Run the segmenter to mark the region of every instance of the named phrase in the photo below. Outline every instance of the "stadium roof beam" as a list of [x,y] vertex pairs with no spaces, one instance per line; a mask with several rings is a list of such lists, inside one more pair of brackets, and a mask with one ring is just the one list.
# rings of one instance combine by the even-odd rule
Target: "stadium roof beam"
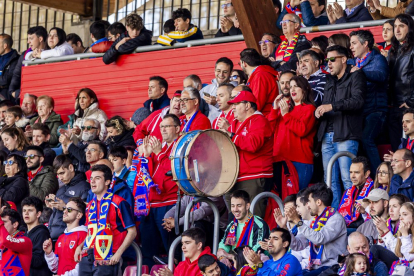
[[48,8],[58,10],[75,14],[85,17],[90,17],[94,15],[93,7],[94,5],[94,0],[28,0],[24,1],[20,0],[13,0],[16,2]]

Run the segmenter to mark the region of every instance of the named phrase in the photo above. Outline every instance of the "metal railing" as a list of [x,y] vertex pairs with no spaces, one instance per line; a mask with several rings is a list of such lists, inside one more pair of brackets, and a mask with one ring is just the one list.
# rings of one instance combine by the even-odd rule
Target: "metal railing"
[[332,181],[332,172],[335,161],[339,158],[345,156],[350,158],[353,159],[356,157],[353,153],[346,151],[342,151],[333,155],[329,161],[327,166],[326,179],[326,183],[329,189],[330,187],[331,189]]
[[176,238],[171,245],[168,254],[168,267],[173,273],[174,271],[174,257],[175,251],[177,247],[181,242],[181,236],[180,236]]
[[260,201],[258,200],[260,200],[264,198],[271,198],[275,200],[279,206],[280,209],[283,215],[284,215],[284,206],[282,201],[280,197],[275,194],[271,192],[263,192],[254,197],[254,198],[251,203],[250,210],[250,211],[253,215],[256,204]]
[[138,245],[134,242],[132,242],[131,246],[133,247],[136,253],[137,257],[137,269],[136,276],[141,276],[142,274],[142,270],[143,258],[142,253]]

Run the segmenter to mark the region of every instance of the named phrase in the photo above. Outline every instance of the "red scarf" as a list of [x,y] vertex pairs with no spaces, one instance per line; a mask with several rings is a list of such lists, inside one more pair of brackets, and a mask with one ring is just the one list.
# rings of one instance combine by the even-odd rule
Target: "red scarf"
[[414,143],[414,139],[412,140],[410,140],[409,136],[407,139],[407,143],[406,148],[411,151]]
[[276,53],[276,60],[283,60],[284,62],[288,62],[293,52],[299,38],[300,34],[299,32],[295,34],[290,44],[285,36],[281,36],[281,37],[283,40],[278,47]]
[[236,241],[237,237],[236,238],[238,222],[234,217],[234,221],[230,228],[225,241],[225,245],[229,245],[238,247],[244,245],[249,245],[250,235],[252,231],[254,222],[254,217],[253,215],[249,213],[247,221],[245,223],[241,234],[236,245]]
[[28,181],[31,182],[32,182],[34,178],[43,168],[43,166],[42,166],[38,169],[37,169],[35,173],[32,173],[30,170],[28,173]]

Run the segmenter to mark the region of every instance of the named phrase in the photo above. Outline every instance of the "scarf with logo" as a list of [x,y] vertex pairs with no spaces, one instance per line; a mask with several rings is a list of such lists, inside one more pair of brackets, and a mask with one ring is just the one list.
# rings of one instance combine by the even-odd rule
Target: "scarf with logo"
[[369,51],[362,59],[356,58],[356,64],[358,68],[362,68],[365,64],[367,60],[367,59],[371,53],[371,51]]
[[285,62],[289,61],[290,58],[293,52],[299,38],[300,34],[298,31],[294,36],[291,42],[289,43],[286,37],[282,36],[281,39],[283,40],[278,47],[276,51],[276,60],[282,60]]
[[301,22],[301,27],[306,27],[306,26],[303,22],[302,11],[301,13],[300,6],[292,7],[289,2],[286,6],[286,8],[285,6],[287,12],[293,14],[295,14],[300,18]]
[[37,170],[35,171],[37,172],[33,173],[30,171],[28,173],[28,179],[29,183],[32,182],[35,177],[43,168],[43,166],[39,166],[41,167]]
[[236,242],[237,236],[236,238],[238,222],[236,218],[234,218],[234,221],[228,233],[225,241],[225,245],[227,245],[239,247],[243,245],[249,245],[250,236],[253,228],[254,221],[254,217],[253,215],[249,213],[248,216],[247,220],[244,225],[242,232],[236,246]]

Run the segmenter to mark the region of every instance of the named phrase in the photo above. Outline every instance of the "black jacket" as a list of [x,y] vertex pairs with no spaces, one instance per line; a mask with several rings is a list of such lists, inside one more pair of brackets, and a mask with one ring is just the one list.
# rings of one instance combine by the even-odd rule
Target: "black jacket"
[[233,36],[237,35],[241,35],[242,33],[241,29],[239,28],[235,28],[237,27],[232,26],[227,33],[224,33],[220,30],[222,29],[219,29],[215,36],[216,37]]
[[18,210],[21,211],[21,203],[23,199],[29,196],[29,186],[27,178],[26,178],[19,174],[12,177],[0,177],[0,198],[5,201],[11,201],[15,203]]
[[[26,51],[22,53],[19,58],[16,65],[14,71],[13,69],[13,73],[10,85],[9,86],[9,93],[10,95],[21,87],[21,74],[24,58],[26,53],[32,49],[27,49]],[[16,97],[17,99],[19,95],[16,95]]]
[[369,21],[373,20],[373,19],[367,7],[366,8],[364,3],[363,3],[356,8],[353,13],[348,16],[347,15],[345,11],[343,12],[344,16],[336,20],[335,23],[336,24],[346,23],[353,22]]
[[[272,62],[271,65],[276,71],[284,72],[285,71],[296,71],[297,67],[298,60],[297,53],[299,53],[304,50],[310,49],[311,48],[311,44],[310,43],[304,35],[300,35],[294,49],[290,58],[287,62],[282,65],[281,63],[282,61],[280,60]],[[277,47],[276,46],[275,51],[279,48]]]
[[77,144],[79,145],[74,145],[74,143],[71,144],[68,149],[68,153],[73,162],[72,163],[77,171],[80,172],[85,172],[89,170],[90,166],[88,162],[86,160],[86,155],[85,150],[89,144],[81,142]]
[[51,148],[49,143],[47,142],[45,142],[40,145],[40,146],[43,150],[44,154],[44,157],[43,166],[53,166],[53,162],[56,156],[56,152]]
[[119,55],[126,54],[130,54],[134,52],[137,47],[151,45],[152,41],[152,32],[148,30],[144,27],[140,32],[139,36],[126,42],[119,47],[117,51],[115,47],[119,41],[120,41],[124,38],[130,36],[127,34],[123,34],[114,42],[109,50],[105,53],[103,57],[103,61],[105,64],[109,64],[113,62],[117,59]]
[[[161,109],[170,105],[170,99],[166,93],[159,98],[154,100],[150,99],[144,102],[144,107],[146,107],[151,113],[157,110]],[[152,107],[151,105],[152,103]]]
[[20,56],[17,52],[17,51],[13,49],[12,51],[14,51],[9,60],[6,64],[0,77],[0,94],[6,99],[11,99],[11,96],[8,91],[9,91],[9,86],[12,80],[13,72],[18,62]]
[[45,259],[45,254],[43,250],[43,245],[44,241],[50,238],[50,234],[48,228],[42,224],[35,227],[25,234],[32,242],[33,246],[32,253],[32,257],[30,269],[30,276],[51,276],[52,274],[48,267],[47,263]]
[[409,51],[402,53],[400,46],[398,50],[396,56],[391,54],[391,50],[388,56],[389,67],[390,69],[389,90],[392,97],[392,104],[394,107],[398,107],[404,103],[411,107],[414,107],[414,47]]
[[136,143],[132,135],[134,131],[134,129],[129,129],[131,130],[126,131],[122,134],[115,136],[108,137],[108,138],[105,142],[105,143],[107,145],[108,153],[113,147],[118,146],[122,146],[126,148],[136,149]]
[[[70,182],[69,184],[64,185],[57,191],[56,196],[61,199],[67,204],[67,203],[71,197],[79,197],[86,202],[90,188],[90,184],[86,180],[86,175],[82,172],[76,174]],[[62,221],[63,216],[63,212],[53,208],[53,211],[49,221],[49,226],[50,234],[53,241],[57,240],[59,236],[63,233],[66,227],[66,223]]]
[[325,133],[327,132],[329,120],[332,120],[333,124],[333,130],[334,134],[333,139],[334,142],[339,142],[347,140],[359,140],[362,138],[363,122],[363,118],[362,114],[363,110],[365,96],[367,89],[367,82],[364,74],[361,69],[350,74],[351,65],[348,65],[345,73],[340,80],[330,75],[327,76],[322,104],[332,104],[333,110],[323,115],[320,119],[321,123],[318,132],[318,140],[322,141]]

